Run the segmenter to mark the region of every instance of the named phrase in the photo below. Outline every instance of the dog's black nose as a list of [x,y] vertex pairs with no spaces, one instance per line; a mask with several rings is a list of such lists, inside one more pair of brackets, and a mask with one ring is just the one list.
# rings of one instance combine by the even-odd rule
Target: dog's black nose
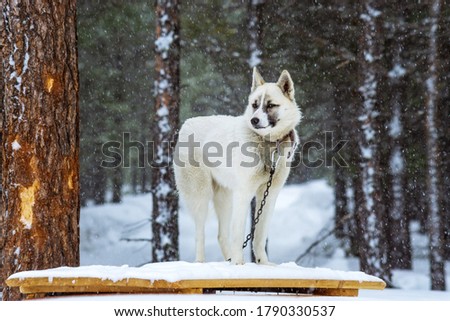
[[255,117],[251,119],[251,124],[255,126],[256,125],[259,123],[259,119]]

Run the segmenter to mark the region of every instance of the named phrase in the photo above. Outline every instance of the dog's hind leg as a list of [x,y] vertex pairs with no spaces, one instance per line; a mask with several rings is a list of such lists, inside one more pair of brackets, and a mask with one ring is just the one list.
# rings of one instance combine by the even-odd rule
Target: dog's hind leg
[[208,213],[208,207],[210,196],[203,191],[199,193],[195,193],[195,195],[191,195],[186,198],[186,206],[188,210],[192,215],[194,219],[195,225],[195,234],[196,262],[205,262],[205,225]]
[[196,262],[205,262],[205,223],[207,218],[209,203],[212,198],[212,181],[210,176],[200,168],[190,168],[188,169],[177,169],[176,173],[179,192],[186,206],[187,210],[193,217],[195,225],[195,234]]
[[200,204],[196,207],[196,213],[194,217],[196,229],[195,231],[196,253],[196,262],[205,262],[205,224],[207,216],[208,210],[208,202]]
[[218,186],[215,186],[214,191],[214,197],[213,199],[215,211],[218,219],[218,240],[225,260],[231,259],[230,254],[229,246],[230,226],[232,211],[232,191],[226,188]]

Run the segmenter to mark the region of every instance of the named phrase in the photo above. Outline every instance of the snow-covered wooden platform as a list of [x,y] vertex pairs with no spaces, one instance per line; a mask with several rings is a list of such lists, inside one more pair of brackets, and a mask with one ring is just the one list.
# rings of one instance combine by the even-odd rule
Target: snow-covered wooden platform
[[360,272],[347,272],[321,268],[303,268],[292,262],[274,266],[265,266],[253,264],[233,265],[227,262],[198,263],[176,262],[146,264],[141,267],[88,266],[78,267],[63,267],[45,270],[21,272],[11,275],[6,282],[9,287],[19,287],[21,292],[32,298],[50,295],[84,293],[213,293],[217,291],[246,291],[292,293],[299,294],[333,296],[357,296],[359,289],[383,290],[386,284],[379,278]]

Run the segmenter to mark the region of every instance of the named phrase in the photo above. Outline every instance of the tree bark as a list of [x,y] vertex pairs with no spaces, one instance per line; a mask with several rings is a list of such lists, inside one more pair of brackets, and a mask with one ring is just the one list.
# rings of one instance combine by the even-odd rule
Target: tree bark
[[114,203],[120,203],[122,200],[123,177],[123,171],[121,166],[118,166],[112,169],[111,181],[112,187],[112,197],[111,202]]
[[[140,171],[140,193],[144,194],[149,192],[149,189],[147,185],[148,180],[148,173],[149,159],[153,156],[152,151],[149,150],[148,145],[144,147],[144,153],[140,153],[139,158],[139,162],[144,164],[144,166]],[[146,142],[147,140],[145,135],[141,135],[141,140],[142,142]]]
[[[349,73],[353,72],[353,68],[347,66],[345,70],[339,70],[336,76],[338,80],[335,86],[334,94],[333,121],[333,132],[337,140],[347,140],[351,136],[352,127],[351,120],[355,118],[350,114],[354,106],[353,87],[349,81]],[[352,222],[346,218],[350,215],[353,216],[353,211],[349,212],[353,201],[349,198],[348,192],[351,185],[352,168],[343,166],[339,164],[333,163],[334,177],[335,213],[335,236],[340,239],[350,240],[350,234],[356,232],[348,227]],[[343,155],[349,163],[350,155]],[[353,150],[349,148],[347,150],[350,154]]]
[[[441,79],[439,108],[437,117],[440,121],[438,125],[440,146],[442,165],[441,173],[446,173],[448,175],[443,174],[442,188],[443,202],[446,226],[444,229],[444,255],[446,260],[450,260],[450,176],[448,173],[450,173],[450,126],[448,126],[448,118],[450,114],[450,61],[447,56],[450,51],[450,41],[448,41],[450,33],[450,19],[449,14],[445,15],[445,11],[444,11],[440,20],[440,27],[438,31],[439,51],[440,54],[438,63]],[[447,13],[449,8],[447,4]],[[450,2],[447,1],[444,5],[445,9],[445,4]]]
[[[262,38],[263,26],[263,11],[265,0],[248,0],[247,7],[247,14],[248,18],[247,25],[247,30],[249,42],[248,51],[249,49],[249,56],[248,63],[250,68],[259,67],[262,63],[262,44],[263,36]],[[260,204],[256,204],[256,197],[254,197],[251,202],[250,207],[250,218],[251,230],[255,229],[254,217],[255,217],[257,208],[259,208]],[[256,259],[254,253],[251,250],[251,261],[255,263]],[[250,243],[250,248],[253,249],[253,239]],[[268,249],[268,239],[266,242],[266,254]]]
[[106,203],[107,183],[108,180],[107,175],[107,169],[101,166],[102,162],[102,144],[99,142],[95,143],[94,152],[94,162],[91,162],[92,166],[89,170],[92,175],[88,184],[90,188],[90,193],[89,198],[93,198],[95,205],[101,205]]
[[428,77],[426,81],[426,99],[425,103],[426,115],[426,144],[427,166],[428,171],[427,182],[428,207],[427,228],[429,236],[429,251],[431,286],[432,290],[446,290],[445,278],[444,241],[444,230],[445,224],[441,185],[442,183],[441,163],[439,150],[438,129],[438,104],[439,100],[438,95],[438,80],[439,76],[438,63],[438,41],[437,32],[441,12],[442,0],[435,0],[431,4],[430,13],[429,49],[428,60]]
[[[78,82],[76,30],[76,2],[72,0],[40,2],[2,0],[5,35],[2,53],[5,70],[4,120],[3,129],[4,136],[3,153],[3,229],[6,233],[0,243],[4,245],[4,267],[2,273],[3,279],[17,271],[42,269],[60,266],[77,266],[79,262],[79,179]],[[3,300],[21,299],[21,295],[15,290],[5,287],[3,294]]]
[[263,28],[263,9],[265,4],[265,0],[248,0],[247,8],[248,16],[248,20],[247,27],[249,39],[249,50],[250,56],[248,61],[250,68],[256,67],[262,65],[262,58],[263,50],[262,52]]
[[179,126],[180,83],[179,76],[180,50],[179,25],[179,0],[157,0],[156,5],[156,13],[155,70],[156,74],[155,89],[154,126],[153,138],[155,149],[155,155],[157,159],[152,175],[153,208],[152,221],[153,246],[152,253],[152,258],[154,262],[178,260],[179,256],[178,238],[179,234],[178,221],[178,196],[174,179],[171,168],[173,158],[172,149],[168,147],[169,142],[173,142]]
[[361,154],[360,167],[362,196],[356,205],[359,218],[361,236],[360,261],[361,269],[367,273],[378,276],[389,282],[391,278],[391,272],[386,263],[387,257],[383,221],[383,215],[385,211],[383,206],[381,181],[382,171],[380,164],[381,144],[381,125],[380,115],[383,102],[382,89],[383,80],[382,63],[384,44],[384,40],[382,36],[383,16],[381,1],[373,0],[365,0],[362,4],[362,8],[360,18],[362,22],[362,33],[358,50],[359,54],[361,85],[359,89],[361,97],[359,121],[360,125],[359,146]]
[[389,246],[388,253],[388,261],[391,268],[406,269],[412,269],[412,252],[410,234],[409,228],[410,218],[405,208],[406,172],[406,166],[403,143],[404,139],[404,122],[403,115],[407,99],[407,92],[408,76],[406,68],[406,62],[403,56],[403,50],[406,44],[406,32],[404,12],[406,7],[400,3],[395,3],[392,10],[395,15],[391,24],[392,34],[391,46],[387,48],[392,54],[392,61],[390,69],[388,73],[388,90],[387,113],[389,118],[388,131],[388,142],[386,150],[386,154],[389,171],[385,174],[386,190],[385,195],[386,199],[387,215],[387,237]]
[[[3,217],[2,200],[2,191],[3,189],[1,184],[2,172],[2,166],[0,165],[0,291],[3,291],[3,280],[2,275],[4,258],[3,257],[3,246],[4,248],[3,240],[5,240],[3,228],[3,221],[4,215]],[[3,125],[3,104],[4,90],[3,63],[0,63],[0,145],[3,145],[2,131]],[[6,35],[4,28],[4,23],[3,19],[0,19],[0,57],[2,56],[2,52]],[[3,156],[2,149],[0,146],[0,163],[2,165]]]

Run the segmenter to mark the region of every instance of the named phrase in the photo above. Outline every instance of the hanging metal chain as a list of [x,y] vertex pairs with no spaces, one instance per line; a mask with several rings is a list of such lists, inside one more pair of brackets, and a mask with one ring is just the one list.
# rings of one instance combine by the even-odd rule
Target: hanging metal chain
[[[275,172],[276,167],[280,158],[279,143],[277,140],[277,149],[273,151],[271,159],[271,166],[269,179],[266,185],[266,190],[264,191],[263,198],[261,201],[260,206],[256,214],[253,218],[253,222],[250,233],[247,235],[245,240],[243,244],[243,249],[247,246],[249,241],[254,239],[255,228],[259,221],[262,214],[263,208],[264,207],[266,203],[266,199],[269,194],[269,190],[272,184],[273,176]],[[277,153],[277,157],[275,160],[275,153]]]

